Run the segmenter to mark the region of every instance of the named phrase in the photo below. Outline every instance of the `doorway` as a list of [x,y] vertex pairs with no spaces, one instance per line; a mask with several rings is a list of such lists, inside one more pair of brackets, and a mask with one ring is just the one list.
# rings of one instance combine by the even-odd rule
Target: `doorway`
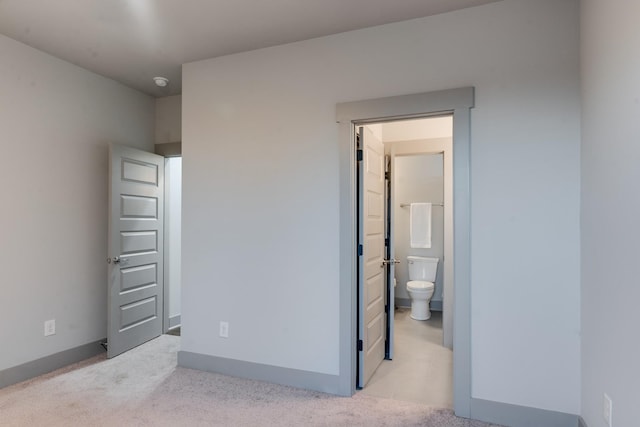
[[466,87],[425,93],[342,103],[336,106],[336,119],[339,125],[340,193],[340,326],[339,390],[341,394],[350,396],[355,393],[356,387],[357,329],[357,247],[355,243],[357,226],[356,210],[355,147],[354,128],[356,123],[377,122],[449,114],[453,115],[453,172],[454,192],[453,197],[456,209],[453,215],[454,241],[454,293],[453,297],[454,317],[453,345],[456,351],[453,358],[454,380],[454,411],[458,416],[469,417],[471,400],[470,313],[470,125],[470,110],[474,105],[474,88]]
[[165,157],[165,255],[164,260],[165,268],[164,272],[165,278],[165,294],[163,332],[179,336],[181,332],[181,250],[182,176],[182,156],[177,156]]
[[[370,296],[378,285],[375,279],[377,274],[384,277],[383,290],[385,328],[380,330],[374,316],[358,316],[358,341],[359,351],[357,375],[365,374],[364,378],[357,378],[358,387],[364,394],[422,403],[438,407],[452,407],[452,305],[447,303],[452,294],[453,248],[452,221],[452,115],[356,125],[356,138],[360,151],[357,156],[358,204],[357,209],[359,244],[363,246],[358,269],[358,311],[375,307],[376,300]],[[415,320],[411,311],[412,301],[407,289],[409,256],[434,259],[437,263],[433,294],[424,306],[429,308],[428,319]],[[372,251],[380,251],[371,232],[373,222],[379,219],[367,213],[377,201],[377,194],[367,180],[377,180],[378,175],[370,169],[384,169],[385,187],[385,199],[381,222],[385,223],[382,244],[385,248],[378,257],[383,259],[381,264]],[[416,204],[427,205],[428,241],[415,241],[416,219],[411,212]],[[371,337],[378,338],[378,331],[385,343],[385,360],[376,359],[375,344]],[[380,146],[384,157],[384,168],[376,165],[378,158],[375,146]]]

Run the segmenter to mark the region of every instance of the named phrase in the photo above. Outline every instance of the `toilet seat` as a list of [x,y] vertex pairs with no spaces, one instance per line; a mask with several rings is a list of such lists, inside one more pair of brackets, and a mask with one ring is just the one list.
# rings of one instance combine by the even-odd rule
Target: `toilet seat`
[[435,286],[433,282],[431,282],[415,280],[416,281],[408,281],[407,284],[407,289],[410,291],[419,291],[417,292],[424,291],[433,291]]

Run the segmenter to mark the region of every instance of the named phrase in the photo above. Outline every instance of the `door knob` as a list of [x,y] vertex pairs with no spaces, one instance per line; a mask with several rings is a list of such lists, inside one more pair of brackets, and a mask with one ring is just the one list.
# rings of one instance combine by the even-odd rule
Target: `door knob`
[[399,264],[400,262],[399,260],[393,259],[384,259],[382,262],[381,267],[385,266],[383,265],[395,264]]
[[107,261],[108,263],[119,264],[124,264],[128,262],[128,258],[121,258],[117,256],[116,257],[110,258],[109,257]]

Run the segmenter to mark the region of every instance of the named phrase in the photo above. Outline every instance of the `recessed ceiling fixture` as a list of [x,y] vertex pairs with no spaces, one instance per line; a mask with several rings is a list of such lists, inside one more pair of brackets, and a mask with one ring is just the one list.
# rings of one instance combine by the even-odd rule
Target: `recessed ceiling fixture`
[[165,87],[168,85],[169,81],[167,78],[163,77],[153,77],[153,79],[155,83],[158,87]]

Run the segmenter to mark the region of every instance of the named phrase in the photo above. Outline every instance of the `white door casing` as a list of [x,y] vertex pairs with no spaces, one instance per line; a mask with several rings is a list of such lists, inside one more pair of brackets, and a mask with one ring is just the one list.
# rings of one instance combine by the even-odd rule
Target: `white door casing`
[[164,220],[163,215],[164,157],[120,145],[112,144],[110,148],[108,259],[108,304],[107,357],[113,357],[162,334],[163,311],[163,234]]
[[383,264],[385,253],[385,231],[384,216],[385,206],[384,147],[381,141],[377,140],[369,129],[361,127],[360,132],[362,159],[359,171],[360,193],[360,222],[359,243],[362,247],[362,254],[359,258],[359,273],[358,277],[359,295],[359,338],[362,342],[362,348],[359,352],[359,387],[364,387],[385,357],[385,339],[386,321],[385,314],[386,272]]

